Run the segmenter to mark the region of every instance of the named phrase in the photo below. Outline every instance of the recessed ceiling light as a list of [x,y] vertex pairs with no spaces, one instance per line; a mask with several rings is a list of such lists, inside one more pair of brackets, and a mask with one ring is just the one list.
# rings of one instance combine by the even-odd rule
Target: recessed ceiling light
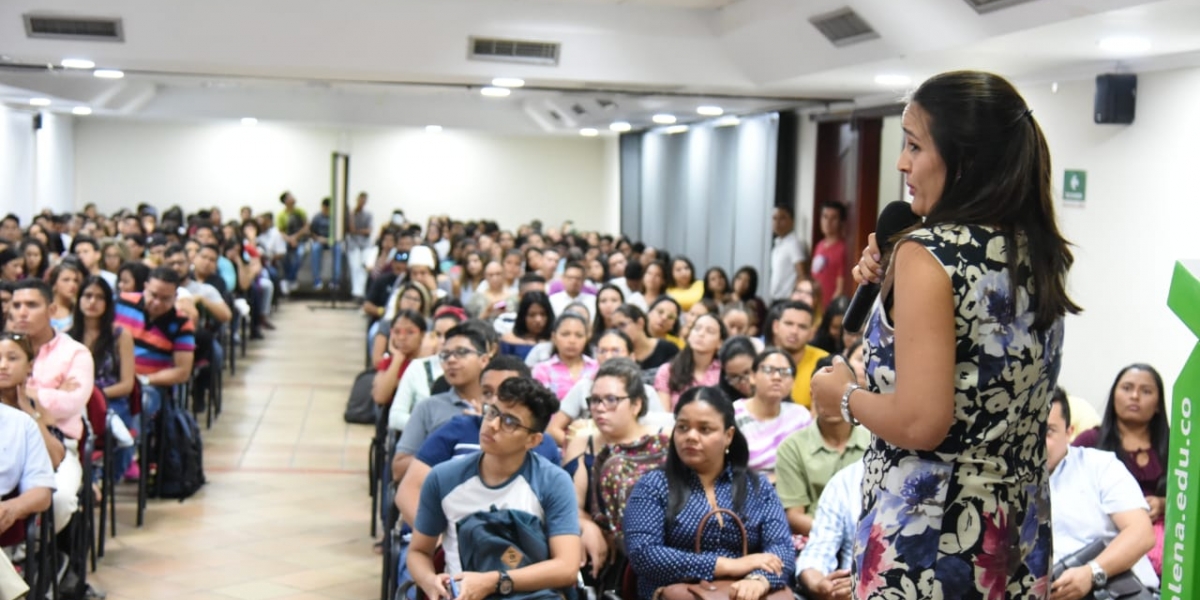
[[1142,53],[1150,50],[1151,46],[1150,40],[1141,37],[1131,36],[1112,36],[1100,39],[1098,44],[1101,49],[1110,52],[1122,54]]
[[94,62],[86,59],[78,59],[68,58],[61,61],[61,66],[65,68],[78,69],[89,69],[94,68],[95,64]]
[[72,113],[76,115],[83,116],[92,114],[92,109],[88,107],[84,106],[80,106],[72,109]]
[[652,117],[652,122],[659,124],[665,124],[667,125],[674,124],[677,120],[675,116],[670,114],[657,114]]
[[621,121],[610,123],[609,130],[620,133],[631,131],[632,128],[630,123]]
[[96,69],[93,73],[94,77],[108,79],[122,79],[125,75],[123,71],[114,69]]
[[510,95],[511,91],[509,88],[490,86],[481,88],[481,94],[488,97],[506,97]]
[[37,97],[29,99],[29,104],[32,106],[48,106],[51,104],[51,100],[47,98]]
[[579,132],[581,136],[588,137],[595,137],[599,135],[598,129],[594,128],[582,128]]
[[424,128],[427,133],[439,133],[443,131],[443,127],[439,125],[429,125]]
[[740,120],[737,116],[733,115],[729,115],[719,119],[714,122],[714,126],[719,127],[723,127],[736,126],[740,124]]
[[718,106],[701,106],[696,109],[697,113],[704,116],[720,116],[725,113],[722,108]]
[[525,80],[518,78],[499,77],[492,80],[492,85],[497,87],[510,88],[519,88],[525,86]]
[[245,126],[254,126],[258,124],[258,119],[253,117],[245,117],[241,119],[241,124]]
[[909,85],[912,81],[911,77],[905,75],[895,74],[882,74],[877,76],[873,79],[875,83],[882,86],[895,87],[899,87]]
[[674,135],[675,134],[683,133],[689,130],[689,125],[673,125],[675,126],[668,127],[664,129],[665,133]]

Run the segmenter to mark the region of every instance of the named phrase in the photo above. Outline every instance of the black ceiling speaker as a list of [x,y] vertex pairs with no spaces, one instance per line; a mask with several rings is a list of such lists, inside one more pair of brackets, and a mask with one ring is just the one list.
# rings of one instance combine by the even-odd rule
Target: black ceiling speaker
[[1130,124],[1134,121],[1137,89],[1137,74],[1103,74],[1096,77],[1096,84],[1094,106],[1094,119],[1096,124]]

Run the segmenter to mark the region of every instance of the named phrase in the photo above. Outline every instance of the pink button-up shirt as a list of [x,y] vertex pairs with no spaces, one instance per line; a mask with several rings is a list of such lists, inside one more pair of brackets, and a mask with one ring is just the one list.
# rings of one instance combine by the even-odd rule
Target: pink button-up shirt
[[555,355],[548,360],[535,365],[532,371],[532,377],[554,392],[557,398],[561,401],[578,381],[584,378],[593,378],[598,370],[599,364],[596,360],[586,355],[582,356],[584,364],[579,377],[573,377],[568,366]]
[[[82,418],[94,387],[94,363],[92,355],[88,348],[64,333],[56,333],[54,337],[40,348],[34,361],[31,375],[27,385],[29,390],[36,390],[38,410],[52,416],[56,425],[67,437],[78,440],[83,436]],[[68,379],[74,379],[79,386],[70,392],[60,389]]]

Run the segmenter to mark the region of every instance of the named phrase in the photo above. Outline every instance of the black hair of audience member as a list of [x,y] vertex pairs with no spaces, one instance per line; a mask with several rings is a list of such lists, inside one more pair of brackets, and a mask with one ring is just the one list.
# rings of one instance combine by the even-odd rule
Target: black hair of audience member
[[674,336],[679,336],[683,314],[682,309],[677,301],[664,293],[662,294],[649,306],[648,313],[653,312],[658,305],[665,302],[669,302],[675,305],[676,312],[676,316],[673,327],[667,333]]
[[[1158,394],[1158,405],[1148,425],[1151,445],[1161,464],[1165,466],[1169,451],[1170,425],[1166,416],[1167,402],[1163,378],[1155,368],[1146,363],[1137,363],[1126,366],[1119,371],[1111,386],[1099,431],[1096,448],[1115,453],[1124,462],[1127,455],[1120,437],[1119,422],[1115,407],[1115,394],[1123,376],[1130,370],[1144,371],[1150,374],[1156,385]],[[1156,485],[1156,495],[1165,495],[1165,487],[1167,472],[1165,468]]]
[[718,266],[713,266],[706,270],[703,281],[703,298],[713,300],[718,300],[715,296],[713,291],[709,289],[709,276],[714,273],[718,273],[725,284],[725,293],[728,295],[731,291],[730,279],[724,269]]
[[24,260],[20,245],[15,242],[0,251],[0,268],[9,263],[15,261],[21,261],[22,270],[24,270]]
[[53,290],[63,272],[68,271],[75,271],[81,281],[86,277],[88,273],[86,269],[76,256],[72,255],[66,255],[61,262],[50,270],[48,278],[48,283],[53,298]]
[[93,357],[95,368],[99,369],[104,361],[105,355],[113,351],[115,336],[114,324],[115,318],[115,303],[113,289],[103,277],[96,275],[90,275],[80,284],[74,306],[72,323],[68,333],[76,341],[83,343],[86,329],[86,318],[81,308],[83,295],[92,286],[99,287],[106,308],[100,318],[99,333],[97,338],[89,349]]
[[637,242],[633,242],[631,245],[632,252],[637,254],[641,254],[646,250],[646,246],[643,242],[639,241]]
[[616,292],[621,301],[620,304],[625,304],[625,295],[621,288],[611,283],[606,283],[597,290],[596,297],[596,314],[593,316],[591,330],[593,333],[592,338],[588,343],[593,346],[596,345],[608,326],[600,312],[599,307],[599,302],[601,294],[607,290],[611,290]]
[[279,201],[281,204],[285,204],[286,202],[287,197],[290,195],[290,191],[285,191],[281,193],[279,197]]
[[1069,428],[1071,424],[1071,411],[1067,393],[1062,387],[1056,386],[1050,400],[1050,407],[1052,408],[1054,404],[1058,404],[1065,424]]
[[759,277],[757,269],[747,265],[738,269],[734,277],[734,281],[743,274],[747,274],[748,282],[747,288],[743,295],[739,295],[735,290],[732,283],[730,289],[736,299],[744,302],[756,297],[759,283]]
[[174,269],[163,266],[152,269],[147,280],[153,279],[172,285],[178,286],[182,283],[182,279]]
[[147,243],[147,236],[143,234],[134,233],[123,237],[127,240],[132,240],[136,244],[141,247],[145,248]]
[[[790,354],[781,348],[775,347],[766,347],[764,350],[756,355],[752,364],[752,368],[756,373],[761,366],[764,360],[774,355],[780,355],[784,356],[793,372],[794,377],[800,376],[796,371],[796,365],[794,360]],[[832,359],[830,359],[830,364],[832,364]]]
[[78,248],[82,245],[91,245],[94,251],[99,252],[100,249],[97,240],[91,237],[81,235],[75,237],[72,242],[70,248],[70,254],[77,255]]
[[134,282],[134,292],[140,293],[144,291],[145,285],[150,275],[150,268],[143,263],[136,261],[129,261],[122,264],[118,270],[118,277],[125,272],[129,272]]
[[40,279],[28,277],[10,283],[11,289],[14,294],[18,291],[25,290],[35,290],[41,295],[48,306],[53,302],[53,293],[52,286],[48,283]]
[[610,336],[619,338],[630,356],[633,356],[635,349],[632,339],[624,332],[614,328],[601,331],[601,333],[597,338],[598,341]]
[[843,357],[849,360],[856,352],[863,353],[863,343],[861,339],[852,344],[842,352]]
[[641,281],[644,273],[644,268],[639,261],[629,261],[626,265],[624,275],[626,282],[632,281],[639,282]]
[[840,354],[844,350],[841,333],[835,336],[831,332],[832,323],[835,318],[843,317],[849,305],[850,299],[844,296],[839,296],[831,301],[823,313],[821,322],[811,344],[832,354]]
[[[695,369],[696,365],[694,351],[688,343],[670,362],[670,376],[668,380],[668,389],[673,393],[680,393],[691,387],[695,380]],[[718,314],[706,314],[697,318],[697,323],[701,319],[710,318],[717,324],[722,344],[728,337],[728,331]],[[714,355],[713,360],[717,360],[720,347]]]
[[221,255],[221,250],[217,244],[201,244],[198,250],[210,250],[214,252],[219,258]]
[[168,244],[164,251],[163,257],[165,258],[177,255],[177,254],[186,253],[185,245],[177,243],[172,243]]
[[[832,367],[834,364],[833,359],[833,355],[828,355],[818,359],[813,371],[814,372],[807,374],[810,378],[823,368],[826,367]],[[788,355],[785,351],[784,355]],[[797,374],[798,377],[801,374]]]
[[[613,358],[602,364],[593,378],[593,382],[604,377],[611,377],[621,381],[625,388],[625,393],[629,398],[631,404],[636,401],[639,403],[639,408],[636,416],[640,419],[648,413],[648,399],[646,391],[646,385],[642,378],[643,373],[640,367],[632,358]],[[624,334],[616,330],[611,330],[604,335],[615,333],[624,336]]]
[[782,311],[783,301],[772,303],[760,327],[760,332],[762,335],[765,346],[772,346],[776,345],[774,341],[773,326],[776,321],[782,316]]
[[532,431],[539,434],[543,433],[550,419],[559,409],[559,402],[554,393],[537,381],[529,377],[513,377],[502,382],[497,391],[497,401],[507,404],[524,405],[532,415],[533,421],[528,428]]
[[643,312],[639,306],[627,303],[618,307],[614,314],[621,314],[630,320],[636,326],[637,321],[640,320],[643,322],[642,330],[646,337],[651,337],[648,326],[648,320],[644,310]]
[[501,354],[496,356],[489,361],[487,365],[483,368],[482,373],[486,373],[491,371],[514,372],[519,377],[523,377],[528,378],[532,377],[531,370],[527,364],[522,360],[514,356]]
[[435,299],[431,305],[429,313],[432,315],[440,308],[445,307],[464,309],[463,303],[457,298],[447,295],[446,297]]
[[826,201],[821,204],[821,210],[831,209],[836,211],[839,216],[839,220],[844,223],[847,216],[847,209],[844,203],[836,201]]
[[[560,327],[569,321],[573,320],[579,322],[583,328],[586,335],[589,326],[586,318],[576,312],[570,311],[568,306],[561,315],[556,317],[550,329],[552,333],[556,333]],[[558,352],[557,347],[552,345],[551,356],[557,356]],[[585,343],[584,354],[591,354]]]
[[416,326],[423,334],[429,330],[428,322],[425,317],[416,311],[408,310],[400,310],[393,318],[390,324],[393,328],[396,323],[402,319],[407,320]]
[[261,229],[256,219],[251,218],[244,221],[239,225],[240,230],[244,233],[245,228],[250,227],[254,230],[254,233],[256,237],[261,233]]
[[[725,429],[733,428],[733,438],[725,457],[726,467],[732,471],[733,511],[739,515],[743,513],[749,486],[759,486],[759,477],[748,467],[749,451],[747,439],[737,426],[733,403],[718,387],[693,387],[683,393],[675,407],[674,414],[677,421],[683,408],[695,402],[705,402],[722,415]],[[672,435],[664,471],[668,482],[667,527],[673,526],[679,514],[687,503],[691,493],[692,471],[680,459],[674,435]]]
[[794,221],[795,215],[794,209],[791,205],[785,204],[775,204],[774,209],[782,211],[786,214]]
[[475,319],[469,319],[448,330],[445,337],[446,342],[455,337],[465,337],[477,351],[486,354],[491,354],[496,344],[494,329],[485,322]]
[[20,220],[18,216],[13,213],[8,213],[0,220],[0,224],[11,221],[18,227],[20,227]]
[[[742,356],[749,356],[753,361],[758,354],[758,350],[749,337],[745,336],[733,336],[723,343],[717,353],[717,358],[723,366],[733,359]],[[730,398],[740,398],[742,394],[728,380],[723,367],[719,377],[718,387]]]
[[556,317],[548,296],[545,292],[537,291],[530,291],[523,295],[518,306],[517,314],[512,331],[516,337],[524,338],[530,334],[526,325],[526,320],[531,307],[535,305],[542,307],[546,315],[547,326],[537,334],[537,340],[542,341],[549,340],[552,329],[551,325]]

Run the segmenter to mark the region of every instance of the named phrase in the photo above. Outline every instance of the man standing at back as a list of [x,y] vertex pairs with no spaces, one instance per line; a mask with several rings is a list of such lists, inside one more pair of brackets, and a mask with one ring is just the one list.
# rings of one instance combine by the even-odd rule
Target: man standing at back
[[788,299],[798,279],[806,277],[808,254],[796,235],[793,209],[789,206],[781,205],[775,207],[772,219],[772,229],[775,237],[770,256],[769,301],[783,300]]
[[[500,385],[495,399],[483,405],[483,424],[480,430],[480,451],[434,466],[423,485],[407,564],[415,581],[428,598],[479,598],[572,587],[579,571],[581,549],[578,511],[570,477],[556,464],[530,451],[542,443],[544,430],[551,416],[558,410],[558,402],[553,393],[531,378],[510,378]],[[515,515],[533,516],[542,538],[533,541],[503,540],[500,544],[512,543],[508,551],[492,557],[490,548],[460,543],[460,537],[474,530],[469,525],[473,516],[493,505]],[[549,551],[547,560],[521,565],[528,557],[530,545],[544,542]],[[433,556],[440,535],[445,552],[446,574],[438,574],[433,567]],[[455,581],[458,593],[452,595],[450,581]]]
[[52,298],[50,287],[41,280],[26,278],[14,284],[9,323],[13,333],[27,335],[35,354],[32,372],[26,387],[26,395],[37,404],[38,409],[54,418],[52,433],[61,438],[67,451],[56,472],[56,484],[53,499],[56,530],[61,531],[68,524],[78,505],[78,491],[82,482],[82,470],[77,447],[85,432],[82,420],[94,386],[94,363],[91,351],[65,333],[58,332],[51,326],[49,308]]
[[284,238],[287,248],[284,260],[284,273],[282,279],[281,291],[286,295],[295,289],[302,257],[300,251],[300,242],[308,231],[307,216],[304,210],[297,207],[295,197],[289,192],[284,192],[280,197],[280,201],[285,207],[276,218],[276,226]]
[[354,209],[349,217],[346,244],[351,280],[351,294],[354,300],[362,301],[365,294],[368,274],[365,255],[371,243],[373,215],[365,209],[368,199],[368,194],[364,191],[357,196]]

